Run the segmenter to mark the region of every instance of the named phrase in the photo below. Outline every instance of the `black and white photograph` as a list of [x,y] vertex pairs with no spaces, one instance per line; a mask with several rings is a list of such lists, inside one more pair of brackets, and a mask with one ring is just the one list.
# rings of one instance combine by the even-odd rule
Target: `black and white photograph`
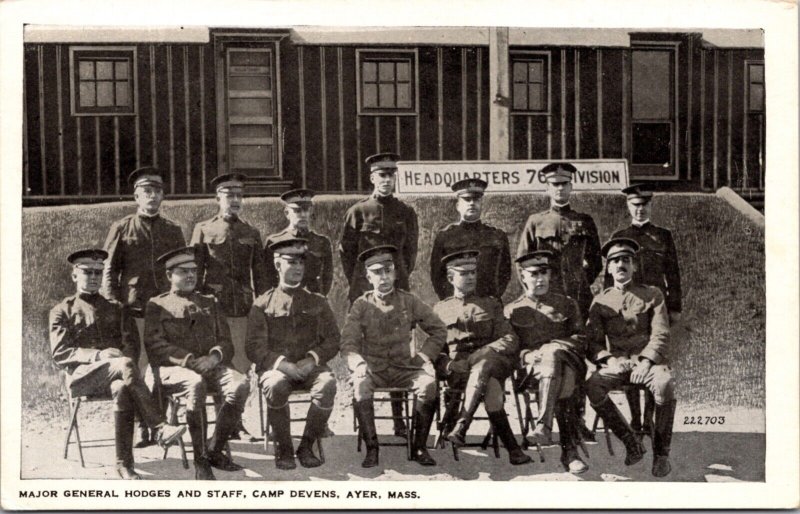
[[[578,16],[571,24],[538,23],[534,15],[483,22],[447,23],[443,14],[370,22],[298,23],[284,2],[280,17],[202,18],[171,13],[168,23],[54,21],[18,18],[18,97],[11,100],[14,154],[3,154],[4,208],[17,210],[16,261],[3,260],[3,407],[3,444],[5,508],[291,508],[494,508],[662,506],[612,499],[621,486],[669,497],[666,487],[707,484],[705,501],[674,493],[664,506],[733,506],[734,491],[753,490],[767,506],[797,507],[797,441],[775,446],[797,422],[796,262],[796,245],[765,238],[782,219],[797,227],[797,31],[777,28],[766,13],[747,24],[692,20],[600,25]],[[786,55],[767,48],[780,29],[796,38]],[[783,113],[774,91],[793,94]],[[528,486],[546,496],[540,503],[523,495]],[[10,250],[5,217],[3,255]],[[770,502],[762,487],[780,490]],[[777,119],[793,124],[783,135]],[[17,277],[6,281],[10,261]]]

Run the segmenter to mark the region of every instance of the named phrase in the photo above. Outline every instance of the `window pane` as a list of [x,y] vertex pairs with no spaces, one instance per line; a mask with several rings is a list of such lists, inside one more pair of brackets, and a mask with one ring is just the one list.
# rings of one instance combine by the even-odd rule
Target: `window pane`
[[119,81],[115,83],[116,91],[116,106],[128,106],[132,104],[129,97],[129,86],[127,81],[119,82]]
[[410,62],[398,62],[396,65],[397,77],[397,81],[402,82],[406,82],[410,81]]
[[528,63],[528,82],[534,82],[539,83],[543,82],[543,62],[539,61]]
[[268,145],[231,145],[231,155],[234,167],[256,168],[259,167],[271,167],[272,164]]
[[750,89],[749,109],[752,111],[764,111],[764,86],[760,84],[751,84]]
[[638,119],[671,119],[671,88],[670,84],[672,52],[668,50],[638,50],[632,52],[632,100],[633,118]]
[[382,82],[379,86],[379,107],[395,107],[395,88],[394,84],[384,84]]
[[96,61],[97,78],[99,80],[109,80],[113,79],[113,61]]
[[530,110],[539,111],[544,110],[543,101],[543,86],[540,84],[530,84],[528,90],[528,107]]
[[90,79],[94,79],[94,62],[90,61],[79,61],[79,78],[82,80]]
[[632,140],[633,151],[632,160],[634,164],[644,164],[669,165],[671,161],[670,155],[671,127],[671,123],[633,123]]
[[268,77],[264,75],[260,75],[258,76],[230,77],[229,84],[229,89],[233,91],[250,90],[269,91],[271,85]]
[[527,110],[527,84],[514,84],[513,95],[513,108],[516,110]]
[[757,82],[764,83],[764,66],[760,64],[752,64],[749,69],[750,71],[750,82]]
[[97,107],[110,106],[114,106],[113,89],[114,82],[108,81],[101,82],[97,82]]
[[128,77],[129,63],[126,61],[119,61],[114,63],[115,69],[115,79],[127,79]]
[[527,62],[515,62],[513,66],[513,82],[518,83],[522,83],[527,82],[528,71],[527,70]]
[[377,64],[373,62],[364,62],[362,69],[362,80],[369,82],[377,82]]
[[269,66],[269,53],[265,51],[250,52],[248,51],[232,51],[230,54],[230,64],[233,66]]
[[96,106],[95,91],[95,87],[94,82],[87,82],[81,81],[79,91],[80,89],[79,96],[80,100],[79,103],[81,107],[92,107]]
[[230,116],[270,116],[272,113],[271,99],[265,98],[233,98],[229,100],[230,104]]
[[394,81],[395,75],[393,62],[380,62],[379,65],[379,80],[382,82],[390,82]]
[[363,107],[368,108],[374,108],[378,106],[377,95],[377,86],[374,84],[365,84],[362,90],[363,98]]
[[230,125],[230,134],[231,138],[272,138],[272,125]]
[[407,109],[412,107],[411,90],[410,84],[397,84],[397,107]]

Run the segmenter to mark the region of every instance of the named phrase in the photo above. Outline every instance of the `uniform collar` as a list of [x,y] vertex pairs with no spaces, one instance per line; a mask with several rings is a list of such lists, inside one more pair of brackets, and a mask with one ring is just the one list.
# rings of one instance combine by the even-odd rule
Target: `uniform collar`
[[287,232],[294,237],[303,237],[308,235],[310,231],[310,229],[304,229],[288,227]]
[[564,204],[560,204],[552,203],[550,209],[555,212],[560,213],[569,212],[572,210],[569,202],[568,202]]
[[151,215],[146,213],[139,210],[137,210],[137,215],[140,219],[148,221],[155,221],[160,216],[160,212],[156,212],[156,213]]
[[372,192],[371,197],[380,203],[386,203],[390,202],[393,198],[393,194],[387,195],[388,196],[383,196],[377,193],[378,192]]
[[476,228],[480,226],[481,224],[481,220],[480,218],[478,219],[473,221],[469,221],[464,219],[460,219],[459,223],[462,227],[469,228]]
[[615,281],[614,286],[614,288],[622,292],[625,292],[629,290],[633,284],[632,278],[628,280],[628,281],[622,284],[617,284]]
[[97,293],[93,293],[77,292],[76,297],[86,302],[91,304],[98,300],[101,294]]
[[179,290],[170,290],[170,294],[183,298],[187,298],[192,295],[194,291],[187,292]]
[[458,291],[454,289],[454,292],[453,297],[458,300],[465,301],[475,296],[475,292],[474,291],[463,295],[459,294],[459,292]]
[[643,222],[638,222],[634,220],[632,220],[631,225],[640,228],[642,228],[650,224],[652,222],[648,219]]
[[281,282],[278,287],[280,291],[284,292],[285,294],[292,295],[299,291],[303,283],[301,282],[293,286]]
[[385,303],[388,303],[392,296],[395,292],[395,288],[392,289],[392,290],[387,293],[383,294],[381,293],[377,290],[373,290],[376,299]]
[[218,213],[216,217],[217,220],[223,221],[229,224],[233,224],[240,220],[239,219],[238,215],[233,215],[229,217],[227,217],[221,213]]

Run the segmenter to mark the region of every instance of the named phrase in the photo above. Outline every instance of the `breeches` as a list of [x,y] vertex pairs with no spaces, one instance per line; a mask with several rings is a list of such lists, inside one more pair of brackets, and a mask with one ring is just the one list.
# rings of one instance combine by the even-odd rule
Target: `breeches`
[[309,389],[312,403],[325,410],[332,409],[337,388],[335,376],[326,366],[316,366],[304,381],[296,381],[292,380],[279,370],[269,370],[262,372],[259,378],[259,382],[269,408],[281,408],[287,404],[290,393],[296,389]]
[[354,374],[353,378],[354,396],[356,401],[368,400],[372,399],[376,388],[393,387],[403,388],[410,387],[417,396],[420,402],[425,403],[436,401],[437,386],[435,377],[420,369],[390,366],[384,370],[377,372],[368,371],[364,378],[357,378]]
[[114,399],[116,411],[125,411],[133,409],[129,395],[121,394],[124,388],[135,384],[145,387],[138,375],[138,370],[132,359],[127,357],[120,357],[95,362],[76,367],[70,376],[70,390],[74,396],[110,396]]
[[243,410],[249,391],[249,383],[245,375],[225,365],[220,364],[203,376],[187,368],[176,366],[166,366],[160,368],[161,384],[167,394],[175,394],[186,397],[186,409],[192,411],[202,411],[207,393],[219,393],[224,402],[234,406],[239,413]]
[[553,343],[547,343],[532,352],[534,356],[533,371],[532,375],[537,381],[543,378],[560,379],[561,384],[558,398],[566,398],[572,395],[577,384],[578,373],[569,359],[565,357],[565,352],[559,344]]
[[472,365],[468,374],[458,373],[451,374],[447,380],[449,388],[465,390],[465,398],[470,398],[475,394],[483,393],[484,404],[487,412],[496,412],[502,410],[505,400],[504,383],[512,371],[512,366],[509,360],[497,354],[490,354],[487,358],[483,358]]
[[[610,391],[626,384],[630,384],[631,371],[620,373],[613,372],[604,367],[593,373],[586,383],[587,396],[592,404],[596,405],[602,402]],[[657,405],[663,405],[672,401],[674,397],[674,389],[671,368],[667,365],[653,365],[645,377],[644,384],[653,395]]]
[[234,350],[234,355],[231,363],[233,368],[240,373],[247,375],[252,363],[246,358],[245,344],[247,325],[247,316],[244,317],[227,317],[227,323],[230,329],[231,337]]

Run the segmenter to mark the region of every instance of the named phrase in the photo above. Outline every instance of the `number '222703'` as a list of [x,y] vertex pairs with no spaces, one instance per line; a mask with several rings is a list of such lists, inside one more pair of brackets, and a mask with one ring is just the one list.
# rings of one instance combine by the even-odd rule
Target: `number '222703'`
[[725,425],[725,416],[684,416],[683,425]]

